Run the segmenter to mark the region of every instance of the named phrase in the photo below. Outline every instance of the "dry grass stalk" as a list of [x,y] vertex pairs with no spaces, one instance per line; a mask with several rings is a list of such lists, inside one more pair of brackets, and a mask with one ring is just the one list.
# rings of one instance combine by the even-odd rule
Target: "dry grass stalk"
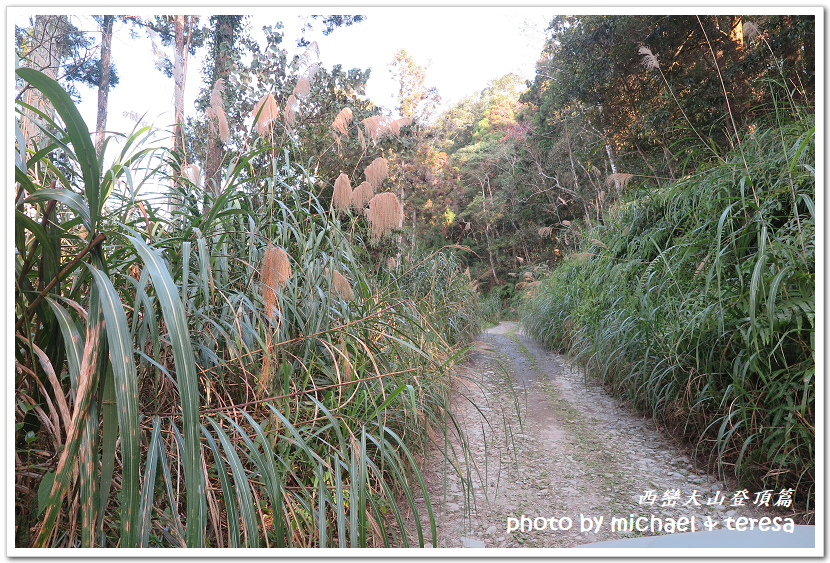
[[293,127],[297,112],[296,108],[298,107],[297,99],[293,93],[287,100],[286,105],[284,112],[284,121],[289,127]]
[[631,180],[635,175],[627,173],[615,173],[617,174],[612,174],[607,177],[605,182],[607,187],[612,188],[618,185],[620,189],[626,189]]
[[538,232],[539,236],[543,238],[550,237],[553,232],[553,227],[549,226],[545,226],[547,227],[543,227],[539,228],[537,232]]
[[269,129],[269,125],[277,118],[280,113],[275,99],[270,93],[263,96],[253,109],[252,116],[257,120],[256,124],[258,132],[261,136],[267,136]]
[[338,139],[343,136],[347,136],[348,132],[348,126],[353,114],[352,110],[348,107],[344,107],[338,114],[332,124],[332,126],[339,134]]
[[219,127],[219,134],[220,140],[224,143],[228,143],[230,139],[230,134],[229,127],[226,114],[222,108],[217,108],[217,115]]
[[345,340],[341,339],[340,344],[338,348],[341,354],[342,359],[342,363],[340,367],[340,372],[341,382],[348,382],[353,380],[354,368],[346,348]]
[[261,392],[267,392],[270,382],[273,369],[272,365],[274,360],[273,355],[272,338],[269,330],[264,332],[265,344],[263,352],[263,363],[259,375],[258,382]]
[[311,65],[313,60],[319,59],[319,46],[317,42],[313,40],[307,47],[303,53],[299,56],[298,60],[298,64],[300,67],[308,65]]
[[332,202],[332,207],[338,211],[346,211],[350,207],[352,199],[352,190],[349,178],[342,172],[335,181]]
[[229,127],[226,114],[224,110],[224,106],[222,97],[225,90],[225,84],[224,79],[218,79],[215,84],[209,99],[210,105],[206,111],[207,116],[209,117],[212,128],[215,131],[214,119],[218,124],[218,133],[220,138],[223,143],[227,143],[230,139]]
[[374,196],[370,202],[366,214],[368,220],[370,225],[370,237],[376,243],[381,237],[395,229],[400,229],[403,222],[403,207],[395,194],[391,192],[384,192]]
[[706,256],[699,264],[696,268],[695,272],[695,276],[696,276],[700,275],[703,271],[710,257],[711,253],[711,252],[706,255]]
[[198,165],[194,164],[190,164],[184,168],[183,172],[189,181],[195,185],[198,185],[200,180],[200,169]]
[[371,164],[364,171],[367,181],[376,189],[380,187],[388,175],[388,165],[386,159],[382,157],[380,157],[373,160]]
[[350,301],[354,299],[354,293],[347,279],[338,271],[334,269],[332,276],[331,286],[336,293],[346,301]]
[[211,92],[209,100],[210,105],[214,107],[223,107],[223,102],[222,97],[224,93],[225,89],[225,83],[224,79],[220,78],[215,83],[214,87]]
[[363,120],[362,122],[365,132],[365,136],[375,144],[381,138],[390,134],[399,135],[401,127],[411,124],[412,118],[407,117],[395,119],[389,116],[382,116],[378,115]]
[[298,81],[291,95],[299,99],[305,97],[309,94],[310,90],[310,83],[308,79],[303,75]]
[[644,57],[641,63],[646,70],[659,69],[659,62],[656,56],[651,51],[648,47],[644,46],[640,46],[638,53]]
[[268,316],[273,315],[277,296],[276,294],[292,275],[289,259],[287,253],[281,248],[275,247],[269,243],[269,245],[263,257],[262,266],[260,273],[262,284],[261,289],[266,312]]
[[307,79],[309,81],[313,80],[319,70],[319,63],[314,63],[309,65],[306,70],[304,75]]
[[374,195],[374,190],[372,186],[368,181],[364,181],[352,191],[351,198],[352,207],[358,210],[363,210],[370,202]]
[[747,40],[749,40],[756,36],[760,35],[760,32],[756,24],[750,21],[747,21],[742,24],[743,37]]

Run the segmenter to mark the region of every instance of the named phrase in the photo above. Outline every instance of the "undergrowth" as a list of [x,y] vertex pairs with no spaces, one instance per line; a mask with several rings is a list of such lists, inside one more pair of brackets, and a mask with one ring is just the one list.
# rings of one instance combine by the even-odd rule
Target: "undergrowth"
[[[74,104],[56,82],[35,71],[20,68],[18,75],[47,96],[60,117],[36,116],[46,136],[44,146],[27,149],[18,127],[15,241],[15,546],[20,547],[351,547],[424,545],[426,536],[437,537],[421,468],[424,449],[455,429],[448,408],[448,374],[479,327],[476,295],[450,249],[408,258],[405,264],[381,265],[361,214],[345,220],[317,199],[320,182],[294,157],[297,146],[276,150],[260,137],[230,163],[221,191],[206,191],[185,176],[179,153],[150,145],[153,130],[144,127],[125,137],[112,166],[106,169]],[[409,529],[407,512],[417,513],[416,496],[425,498],[429,535],[417,519]],[[141,188],[170,182],[174,206]],[[264,172],[253,164],[266,160]]]
[[645,186],[633,191],[605,217],[604,224],[584,231],[582,247],[551,273],[525,302],[522,321],[527,332],[553,349],[570,353],[615,392],[640,409],[649,412],[695,444],[698,452],[723,474],[730,471],[744,483],[774,491],[792,487],[807,521],[813,517],[815,490],[815,172],[815,128],[813,116],[801,114],[790,123],[774,122],[758,128],[722,161],[700,168],[696,173],[662,189]]

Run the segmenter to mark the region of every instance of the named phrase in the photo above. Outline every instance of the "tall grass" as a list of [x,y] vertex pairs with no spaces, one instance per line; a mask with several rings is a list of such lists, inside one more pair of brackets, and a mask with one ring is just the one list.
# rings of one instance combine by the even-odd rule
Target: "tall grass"
[[787,123],[780,119],[760,127],[743,141],[739,151],[662,190],[642,186],[609,213],[604,224],[584,233],[582,247],[551,274],[525,304],[522,322],[528,332],[557,350],[568,351],[616,392],[674,428],[697,444],[697,450],[722,472],[731,472],[744,482],[775,491],[792,486],[811,514],[815,489],[815,173],[815,129],[813,117],[802,112]]
[[[16,547],[346,547],[423,545],[425,534],[418,517],[409,529],[407,513],[418,513],[415,496],[425,497],[432,539],[436,529],[419,464],[430,425],[452,432],[447,406],[447,374],[478,325],[474,294],[448,251],[437,253],[391,270],[372,266],[373,255],[310,190],[311,175],[286,152],[255,144],[227,169],[224,190],[206,193],[180,173],[179,155],[146,146],[149,128],[129,135],[114,165],[105,171],[89,140],[89,132],[65,91],[38,72],[20,69],[19,76],[46,94],[60,116],[54,121],[41,114],[49,145],[24,151],[25,142],[18,142],[15,242],[15,391]],[[157,181],[170,171],[176,205],[169,214],[160,203],[138,195],[143,182]],[[258,173],[252,163],[262,154],[274,154],[270,171]]]

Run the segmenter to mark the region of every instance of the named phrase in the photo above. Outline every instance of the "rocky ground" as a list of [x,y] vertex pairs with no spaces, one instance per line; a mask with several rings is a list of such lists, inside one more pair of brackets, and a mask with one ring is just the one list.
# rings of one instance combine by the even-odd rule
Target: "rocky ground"
[[[447,445],[430,453],[427,463],[426,479],[437,522],[438,547],[568,547],[615,539],[652,535],[651,522],[675,523],[680,531],[690,531],[693,516],[697,531],[704,531],[706,522],[715,522],[721,530],[727,518],[788,517],[788,512],[774,505],[779,496],[773,493],[768,506],[754,506],[755,491],[749,491],[741,506],[734,500],[738,487],[696,469],[692,455],[659,430],[653,421],[628,410],[594,383],[586,382],[582,374],[571,368],[564,357],[545,351],[538,343],[523,335],[517,323],[504,322],[484,333],[469,362],[459,369],[453,413],[466,438],[469,455],[465,460],[458,439],[451,437]],[[612,529],[612,517],[635,523],[637,518],[646,531]],[[453,470],[441,451],[451,451],[457,470]]]

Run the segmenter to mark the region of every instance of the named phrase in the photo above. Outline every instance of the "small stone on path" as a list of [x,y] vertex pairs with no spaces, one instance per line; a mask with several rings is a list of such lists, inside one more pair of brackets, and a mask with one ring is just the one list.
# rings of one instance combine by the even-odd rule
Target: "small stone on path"
[[485,542],[480,540],[465,537],[461,537],[460,539],[463,547],[470,548],[482,548],[486,547]]

